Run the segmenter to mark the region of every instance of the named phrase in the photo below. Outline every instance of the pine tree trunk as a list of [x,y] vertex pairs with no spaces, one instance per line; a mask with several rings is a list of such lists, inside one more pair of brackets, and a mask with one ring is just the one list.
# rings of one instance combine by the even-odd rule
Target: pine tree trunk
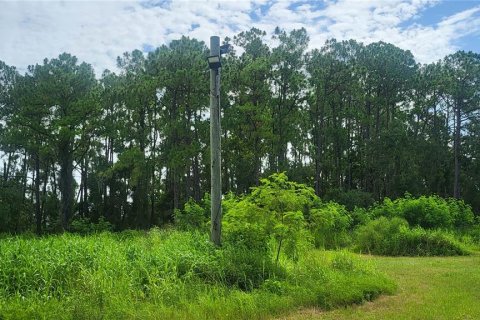
[[459,157],[460,157],[461,129],[461,120],[460,107],[456,102],[455,109],[455,123],[454,146],[454,192],[453,194],[454,198],[459,199],[460,197],[460,161]]
[[35,160],[35,180],[34,185],[35,183],[35,210],[36,228],[36,232],[39,236],[42,232],[42,215],[41,211],[40,194],[40,160],[38,151],[34,154]]
[[71,139],[65,139],[60,142],[59,154],[60,162],[60,175],[59,184],[61,195],[61,227],[63,231],[68,230],[69,223],[73,213],[73,204],[74,200],[73,187],[73,157],[71,147]]

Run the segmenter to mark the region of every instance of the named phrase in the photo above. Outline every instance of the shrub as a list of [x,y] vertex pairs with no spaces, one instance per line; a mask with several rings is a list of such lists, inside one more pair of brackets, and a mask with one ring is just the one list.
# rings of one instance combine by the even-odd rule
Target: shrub
[[364,225],[371,221],[372,220],[371,215],[373,215],[371,213],[368,209],[356,207],[350,212],[350,216],[352,220],[351,226],[351,230],[352,229],[360,225]]
[[408,224],[404,219],[396,218],[389,219],[385,217],[380,217],[379,219],[373,220],[365,225],[358,228],[356,234],[356,247],[361,251],[376,254],[382,254],[389,255],[391,250],[388,243],[390,236],[399,233],[401,228],[407,228]]
[[478,224],[471,228],[467,231],[467,235],[471,238],[471,241],[475,244],[480,245],[480,224]]
[[176,226],[181,230],[197,230],[206,229],[206,224],[207,226],[209,212],[198,204],[192,199],[189,199],[185,205],[183,210],[176,209],[174,212],[174,221]]
[[70,231],[76,233],[85,235],[98,232],[111,231],[113,230],[113,225],[109,222],[103,217],[100,217],[96,223],[87,218],[80,218],[73,220],[70,226]]
[[417,227],[410,230],[407,229],[401,232],[399,241],[400,245],[402,242],[407,244],[403,249],[403,251],[398,252],[398,255],[413,255],[409,252],[412,252],[410,248],[415,247],[415,254],[421,256],[440,256],[463,255],[468,255],[469,252],[465,246],[457,240],[455,238],[453,234],[440,230],[427,230]]
[[455,228],[460,229],[458,230],[463,230],[474,227],[475,223],[475,217],[472,210],[471,206],[467,204],[462,200],[454,199],[452,198],[447,200],[450,212],[453,218]]
[[228,285],[237,287],[243,290],[251,290],[258,287],[268,279],[285,278],[285,270],[277,264],[274,264],[268,252],[263,251],[253,250],[243,246],[233,245],[225,245],[219,253],[219,261],[221,273],[221,281]]
[[422,196],[418,198],[413,198],[408,195],[404,198],[400,198],[393,201],[385,197],[383,204],[372,207],[370,214],[374,218],[383,216],[391,218],[396,217],[404,218],[412,226],[419,226],[428,229],[453,229],[457,227],[467,228],[472,226],[474,221],[474,216],[470,206],[460,200],[452,199],[447,200],[437,196]]
[[375,201],[371,193],[360,190],[354,189],[346,191],[339,189],[331,189],[324,195],[324,200],[329,201],[334,201],[345,206],[348,210],[353,211],[356,207],[361,208],[367,208],[373,205]]
[[312,207],[317,198],[312,188],[290,181],[284,173],[270,175],[269,179],[262,179],[260,186],[252,188],[252,193],[239,200],[230,199],[225,206],[227,208],[224,218],[224,227],[226,239],[234,243],[239,243],[251,249],[267,249],[269,240],[275,240],[275,259],[278,264],[281,251],[294,260],[298,258],[298,250],[308,236],[305,227],[304,213]]
[[321,205],[319,208],[312,209],[310,212],[310,218],[309,227],[313,235],[314,241],[314,245],[318,248],[332,249],[333,248],[343,247],[349,244],[350,238],[348,233],[352,220],[345,206],[333,202],[329,202]]
[[228,243],[234,244],[254,250],[264,251],[268,251],[268,244],[274,223],[272,213],[267,210],[260,208],[246,199],[243,199],[239,201],[232,200],[228,205],[229,209],[225,214],[222,223],[224,231],[224,240]]
[[410,228],[407,221],[403,219],[395,217],[391,219],[384,217],[380,217],[364,226],[360,226],[356,233],[356,242],[357,250],[374,254],[397,256],[437,256],[460,255],[467,255],[469,253],[465,246],[455,239],[453,235],[445,231],[437,230],[426,230],[420,227]]

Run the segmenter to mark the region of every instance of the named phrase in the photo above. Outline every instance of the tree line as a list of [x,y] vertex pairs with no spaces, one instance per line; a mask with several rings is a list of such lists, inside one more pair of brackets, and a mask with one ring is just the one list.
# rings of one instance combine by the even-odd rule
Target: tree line
[[[275,172],[286,172],[291,179],[313,186],[317,195],[351,206],[367,206],[385,197],[398,198],[407,192],[413,195],[436,194],[445,197],[463,198],[478,214],[480,207],[480,53],[459,51],[431,64],[417,64],[411,52],[384,42],[376,42],[366,45],[353,40],[344,41],[328,40],[320,49],[308,50],[309,38],[305,29],[287,31],[277,28],[271,38],[263,31],[254,28],[223,40],[236,48],[223,57],[221,96],[222,120],[222,188],[224,193],[245,194],[263,178]],[[136,49],[117,58],[118,73],[106,69],[98,80],[92,66],[67,53],[29,67],[24,74],[0,61],[0,201],[0,232],[18,232],[34,229],[39,233],[69,229],[72,220],[82,218],[95,222],[104,219],[119,229],[134,228],[144,229],[172,221],[175,210],[181,209],[190,198],[199,202],[210,189],[210,181],[207,47],[204,42],[185,36],[146,54]]]

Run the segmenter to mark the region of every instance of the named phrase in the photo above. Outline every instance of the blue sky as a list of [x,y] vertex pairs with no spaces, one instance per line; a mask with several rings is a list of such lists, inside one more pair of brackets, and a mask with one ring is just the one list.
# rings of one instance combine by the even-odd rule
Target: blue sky
[[[460,1],[450,0],[448,1],[441,1],[435,5],[426,9],[417,19],[415,22],[427,26],[434,26],[444,18],[471,9],[480,7],[480,0],[468,0]],[[465,35],[451,41],[462,50],[480,52],[480,33],[477,25],[475,33],[475,30],[470,34]],[[478,20],[480,20],[480,15],[478,11],[473,17]]]
[[[68,52],[93,65],[98,75],[105,69],[115,70],[116,57],[127,51],[138,49],[147,52],[182,35],[193,37],[207,42],[211,35],[232,36],[240,31],[255,27],[265,30],[270,35],[277,25],[287,30],[304,27],[310,35],[310,48],[319,48],[328,38],[353,39],[366,43],[383,40],[412,51],[418,61],[424,63],[435,61],[457,50],[469,50],[480,52],[480,0],[461,1],[419,0],[337,0],[315,1],[259,0],[228,0],[220,1],[198,0],[98,1],[54,1],[48,0],[26,1],[0,1],[0,38],[2,42],[0,49],[0,59],[24,71],[29,64],[41,63],[43,59],[55,57],[62,52]],[[265,41],[272,41],[268,35]]]

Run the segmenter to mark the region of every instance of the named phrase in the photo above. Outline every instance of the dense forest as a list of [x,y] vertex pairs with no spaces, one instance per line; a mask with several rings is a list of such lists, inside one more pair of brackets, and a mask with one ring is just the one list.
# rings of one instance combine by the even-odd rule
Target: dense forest
[[[276,172],[286,172],[290,179],[313,187],[317,196],[344,204],[349,208],[366,207],[386,197],[397,198],[407,193],[415,196],[433,194],[464,199],[478,215],[480,207],[480,53],[458,51],[435,63],[423,65],[416,62],[411,52],[384,42],[377,42],[366,45],[353,40],[345,41],[329,40],[319,49],[309,50],[309,38],[304,28],[288,32],[277,28],[272,38],[261,30],[253,29],[224,40],[234,45],[234,50],[223,57],[221,96],[222,118],[222,177],[224,193],[245,194],[264,177]],[[32,66],[23,74],[0,60],[0,232],[19,232],[35,229],[38,233],[68,230],[73,220],[108,221],[118,230],[133,228],[144,229],[172,221],[175,209],[182,209],[189,199],[200,201],[210,189],[209,128],[207,47],[203,41],[183,37],[146,54],[138,49],[117,58],[118,73],[106,69],[98,80],[93,67],[66,53]]]

